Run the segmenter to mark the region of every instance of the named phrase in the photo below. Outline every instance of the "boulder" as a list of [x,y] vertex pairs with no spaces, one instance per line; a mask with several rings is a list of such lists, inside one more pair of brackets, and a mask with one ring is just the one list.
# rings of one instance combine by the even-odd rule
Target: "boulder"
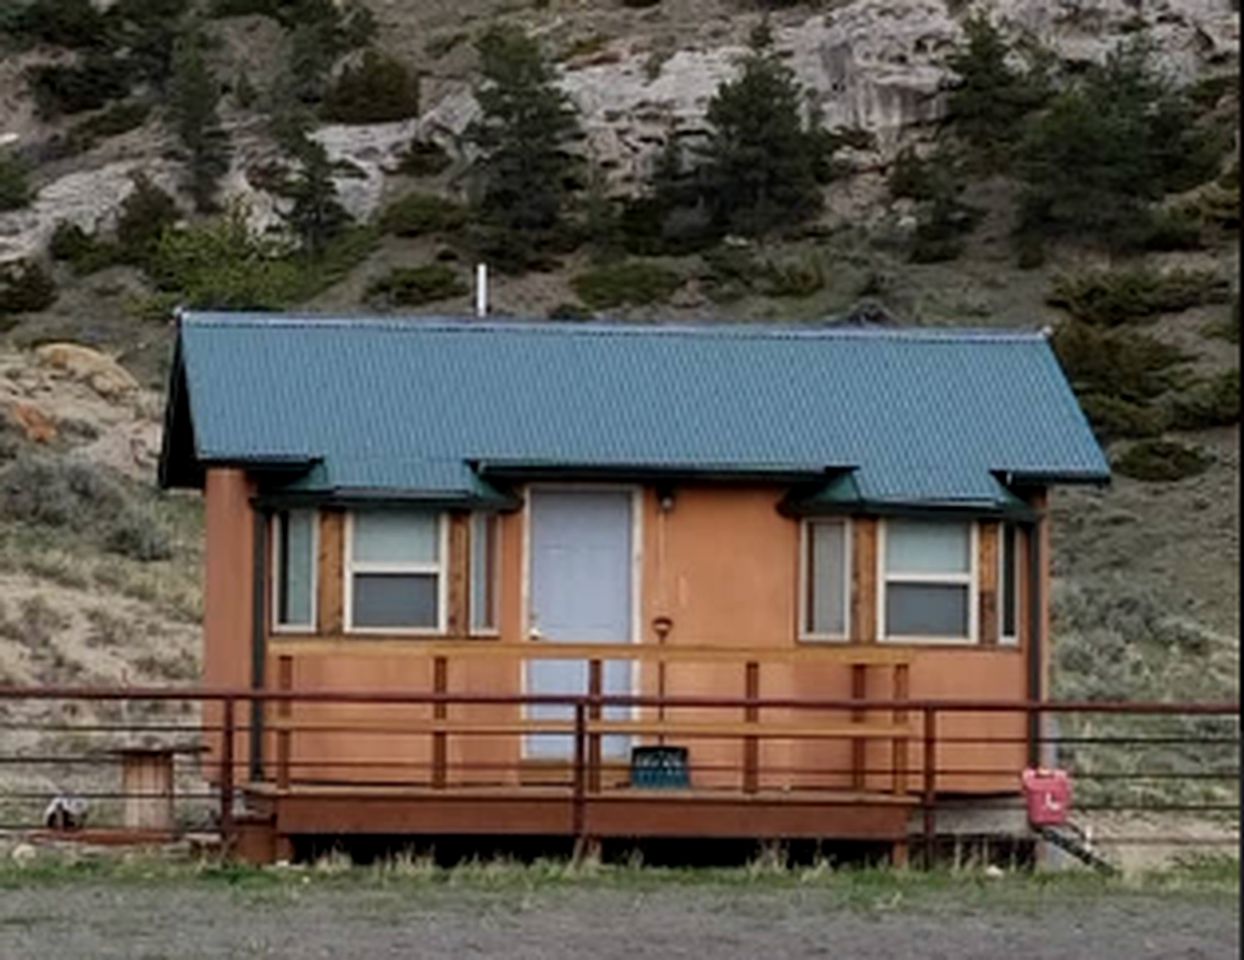
[[59,434],[54,420],[37,405],[26,402],[15,402],[8,408],[8,416],[11,422],[22,431],[27,440],[37,443],[51,443]]
[[34,354],[39,364],[63,372],[70,377],[85,383],[101,396],[107,399],[116,399],[130,394],[140,389],[137,380],[113,358],[99,351],[82,345],[69,342],[55,342],[42,345],[35,349]]

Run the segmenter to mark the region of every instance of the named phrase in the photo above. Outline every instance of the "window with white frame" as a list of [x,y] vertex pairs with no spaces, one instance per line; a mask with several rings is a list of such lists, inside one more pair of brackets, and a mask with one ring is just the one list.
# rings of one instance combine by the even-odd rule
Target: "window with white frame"
[[348,626],[354,630],[390,630],[420,632],[442,632],[444,628],[444,586],[445,521],[440,513],[423,510],[379,509],[353,512],[349,518],[346,589]]
[[315,510],[302,509],[277,511],[272,517],[273,603],[273,622],[277,629],[313,629],[315,618],[316,564],[316,514]]
[[472,515],[470,539],[470,630],[474,633],[494,633],[498,626],[500,517],[494,513],[478,513]]
[[970,641],[976,638],[974,607],[974,523],[963,521],[896,519],[883,523],[884,548],[882,552],[881,603],[881,638],[891,640],[927,640]]
[[999,558],[999,600],[998,604],[999,622],[999,643],[1005,645],[1018,645],[1018,598],[1019,576],[1018,549],[1019,545],[1018,526],[1013,523],[1002,523],[1001,528]]
[[842,518],[805,521],[803,541],[803,606],[801,634],[805,640],[842,640],[847,638],[849,629],[848,610],[850,567],[850,543],[848,522]]

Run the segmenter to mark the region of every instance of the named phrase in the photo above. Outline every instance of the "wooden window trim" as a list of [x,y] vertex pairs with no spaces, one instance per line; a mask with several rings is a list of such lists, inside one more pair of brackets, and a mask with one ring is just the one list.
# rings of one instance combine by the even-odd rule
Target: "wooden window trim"
[[[1020,558],[1022,551],[1022,535],[1018,524],[1002,521],[998,527],[997,583],[998,587],[997,618],[998,624],[997,642],[1000,647],[1014,648],[1020,646],[1021,622],[1023,617],[1022,598],[1020,588],[1022,577]],[[1012,578],[1010,583],[1006,583],[1006,531],[1009,526],[1013,532],[1012,550],[1014,554],[1012,558]],[[1008,592],[1014,612],[1013,632],[1008,633],[1004,630],[1005,616],[1004,590]]]
[[[434,563],[364,563],[358,566],[354,559],[355,516],[359,511],[346,511],[344,524],[343,603],[343,632],[352,636],[380,635],[410,637],[443,637],[448,635],[449,569],[450,526],[448,512],[435,511],[438,527],[438,561]],[[437,576],[437,624],[432,627],[382,627],[358,626],[354,625],[353,594],[353,580],[356,573],[427,575],[431,574]]]
[[[848,517],[804,518],[800,525],[799,564],[798,569],[799,582],[798,641],[802,643],[851,643],[852,632],[854,533],[852,520]],[[812,585],[810,581],[810,553],[812,546],[811,526],[832,523],[842,524],[844,545],[843,568],[843,597],[844,605],[843,630],[840,634],[812,632],[808,629],[812,600]]]
[[282,510],[272,513],[268,521],[269,547],[268,551],[269,595],[271,609],[270,626],[272,634],[304,634],[316,632],[318,622],[320,573],[319,569],[320,525],[319,511],[313,508],[302,508],[297,511],[309,513],[311,517],[311,558],[310,617],[306,623],[280,622],[281,566],[283,559],[279,526],[281,516],[296,511]]
[[[500,636],[502,548],[502,525],[500,515],[495,513],[472,513],[468,525],[467,548],[467,609],[466,614],[467,634],[472,637],[495,638]],[[480,522],[493,524],[493,537],[485,575],[488,581],[490,615],[492,626],[478,626],[475,622],[475,592],[478,586],[474,567],[477,526]]]
[[[975,521],[946,520],[947,523],[966,523],[969,528],[969,569],[966,573],[944,574],[925,574],[901,573],[891,576],[886,567],[886,543],[889,521],[880,518],[877,522],[876,575],[876,602],[877,642],[888,645],[967,647],[980,647],[979,600],[979,558],[980,524]],[[887,633],[886,612],[887,591],[891,582],[905,584],[958,585],[968,587],[968,636],[904,635],[891,636]]]

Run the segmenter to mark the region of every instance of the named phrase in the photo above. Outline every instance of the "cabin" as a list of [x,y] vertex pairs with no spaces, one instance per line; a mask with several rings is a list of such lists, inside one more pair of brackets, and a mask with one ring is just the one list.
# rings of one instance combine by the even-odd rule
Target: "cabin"
[[[1049,653],[1050,488],[1060,484],[1106,484],[1109,468],[1044,333],[985,330],[663,325],[187,312],[179,316],[159,474],[162,487],[202,490],[205,502],[204,683],[212,687],[289,692],[360,691],[360,699],[245,703],[234,743],[248,805],[280,852],[296,837],[320,834],[570,834],[609,836],[803,836],[905,840],[924,757],[915,718],[903,710],[816,709],[818,700],[1033,700],[1045,696]],[[1020,770],[1036,756],[1037,731],[1022,714],[945,717],[936,791],[956,795],[1016,794]],[[219,703],[204,713],[209,743],[220,757]],[[667,779],[643,781],[640,758]]]

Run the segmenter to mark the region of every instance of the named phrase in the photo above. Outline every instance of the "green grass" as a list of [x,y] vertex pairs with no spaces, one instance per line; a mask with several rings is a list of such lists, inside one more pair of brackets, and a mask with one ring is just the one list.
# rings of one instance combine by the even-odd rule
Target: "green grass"
[[399,858],[368,866],[351,866],[347,858],[335,855],[306,866],[263,868],[221,863],[132,858],[67,860],[43,853],[24,866],[7,859],[0,865],[0,890],[32,885],[123,884],[163,888],[172,885],[226,888],[260,896],[292,888],[325,887],[341,891],[387,889],[525,892],[564,888],[651,891],[673,886],[768,891],[811,889],[822,891],[840,906],[867,908],[948,896],[956,902],[1031,904],[1035,900],[1150,894],[1201,896],[1236,896],[1239,890],[1239,861],[1225,857],[1201,857],[1167,870],[1107,879],[1087,871],[1048,873],[1009,870],[993,877],[978,869],[896,870],[869,868],[834,868],[823,862],[791,869],[762,861],[738,868],[672,868],[546,860],[525,864],[504,860],[478,861],[442,868],[420,858]]

